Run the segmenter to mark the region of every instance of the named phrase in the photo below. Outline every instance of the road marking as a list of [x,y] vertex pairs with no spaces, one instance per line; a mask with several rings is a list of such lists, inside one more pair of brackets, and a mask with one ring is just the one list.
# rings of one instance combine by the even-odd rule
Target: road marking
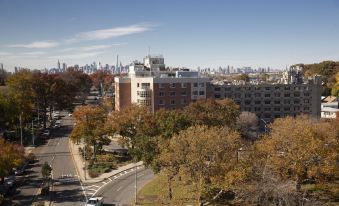
[[91,188],[86,189],[89,190],[96,191],[98,189]]
[[111,181],[113,180],[111,178],[107,178]]
[[103,181],[103,182],[101,183],[106,184],[108,183]]
[[115,191],[118,191],[122,189],[122,187],[120,187]]

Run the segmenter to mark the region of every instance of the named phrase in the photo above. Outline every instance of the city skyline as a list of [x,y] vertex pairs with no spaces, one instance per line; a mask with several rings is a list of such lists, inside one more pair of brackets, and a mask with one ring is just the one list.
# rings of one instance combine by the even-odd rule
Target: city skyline
[[14,66],[27,67],[33,69],[54,68],[58,60],[65,62],[69,65],[79,64],[84,65],[94,61],[115,65],[117,54],[123,64],[128,64],[136,59],[141,60],[150,50],[150,54],[163,54],[166,58],[166,65],[196,69],[198,66],[215,68],[231,65],[235,67],[249,66],[254,68],[263,67],[270,67],[276,69],[283,69],[287,66],[298,63],[311,63],[327,60],[338,60],[339,49],[333,48],[339,41],[336,37],[339,36],[339,2],[334,0],[320,1],[254,1],[214,1],[210,3],[199,1],[149,1],[145,2],[127,1],[102,2],[86,1],[66,1],[50,2],[42,1],[26,2],[0,0],[0,6],[4,9],[0,16],[0,24],[2,31],[0,42],[0,63],[4,63],[4,68],[10,71],[14,71]]

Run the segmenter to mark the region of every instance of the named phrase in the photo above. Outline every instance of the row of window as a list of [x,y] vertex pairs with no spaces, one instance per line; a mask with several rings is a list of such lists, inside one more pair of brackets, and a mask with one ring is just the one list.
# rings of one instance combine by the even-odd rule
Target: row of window
[[[164,106],[166,102],[165,101],[164,99],[160,99],[159,101],[159,105],[162,106]],[[188,103],[186,99],[181,99],[180,102],[181,105],[187,105],[187,103]],[[173,99],[172,98],[169,102],[171,106],[176,105],[176,100]]]
[[220,91],[223,89],[221,88],[225,88],[225,91],[229,91],[234,90],[238,91],[242,90],[249,91],[253,90],[256,91],[264,90],[265,91],[282,90],[297,90],[295,91],[304,90],[309,90],[309,87],[307,86],[284,86],[266,87],[255,86],[249,87],[235,87],[230,86],[226,87],[215,87],[214,90],[215,91]]
[[[282,101],[280,100],[275,100],[273,101],[269,100],[259,101],[261,100],[256,100],[255,99],[254,104],[263,104],[261,103],[268,104],[272,104],[270,103],[277,104],[282,104],[280,103],[289,104],[293,103],[296,104],[300,104],[301,101],[298,99],[296,99],[292,101],[288,99],[286,99]],[[244,103],[245,105],[249,105],[253,102],[250,100],[245,100]],[[309,99],[304,99],[303,103],[308,103],[310,102]]]
[[[259,93],[245,93],[244,96],[245,98],[258,97],[281,97],[283,95],[285,97],[290,97],[293,95],[290,93],[283,93],[285,94],[279,93],[273,93],[275,94],[267,93],[263,93],[265,94]],[[236,98],[241,98],[242,94],[240,93],[235,93],[234,96]],[[300,97],[300,93],[298,92],[296,92],[292,94],[294,95],[292,96],[296,97]],[[232,96],[232,93],[226,93],[225,96]],[[304,93],[304,96],[308,97],[309,95],[309,93]],[[217,93],[214,95],[220,96],[222,95]]]
[[306,106],[305,107],[295,106],[293,107],[282,107],[284,108],[276,107],[272,108],[270,107],[263,107],[265,108],[260,107],[256,107],[252,108],[253,107],[244,107],[244,111],[255,112],[260,112],[265,111],[270,112],[272,111],[277,112],[286,111],[284,112],[291,111],[301,111],[299,110],[303,109],[303,111],[309,111],[310,108]]
[[[193,91],[193,95],[197,96],[198,95],[202,96],[205,95],[205,91]],[[174,91],[170,91],[169,94],[169,96],[173,96],[172,97],[176,96],[176,92]],[[159,97],[163,97],[165,96],[165,92],[164,91],[160,91],[159,93]],[[183,90],[182,92],[181,90],[181,96],[187,96],[187,91]]]

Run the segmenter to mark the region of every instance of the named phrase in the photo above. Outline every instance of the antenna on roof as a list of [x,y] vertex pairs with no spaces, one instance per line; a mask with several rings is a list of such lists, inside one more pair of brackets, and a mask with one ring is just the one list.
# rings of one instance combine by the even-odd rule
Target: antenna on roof
[[148,48],[148,55],[150,58],[150,45]]

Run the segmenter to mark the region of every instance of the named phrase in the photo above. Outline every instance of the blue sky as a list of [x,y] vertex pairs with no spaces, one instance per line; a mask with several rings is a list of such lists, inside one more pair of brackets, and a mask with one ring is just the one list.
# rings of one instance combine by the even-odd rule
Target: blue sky
[[255,68],[261,66],[282,69],[289,65],[297,63],[311,63],[326,60],[339,60],[339,0],[212,0],[208,1],[192,0],[120,0],[101,0],[97,1],[81,0],[27,0],[23,1],[15,0],[0,0],[0,60],[6,69],[12,71],[14,66],[28,67],[37,69],[55,67],[58,59],[70,65],[75,64],[81,65],[95,61],[103,63],[114,64],[118,53],[123,64],[127,64],[136,59],[141,60],[148,52],[149,46],[152,54],[164,54],[166,66],[183,66],[192,68],[203,67],[215,67],[231,65],[236,67],[251,66]]

